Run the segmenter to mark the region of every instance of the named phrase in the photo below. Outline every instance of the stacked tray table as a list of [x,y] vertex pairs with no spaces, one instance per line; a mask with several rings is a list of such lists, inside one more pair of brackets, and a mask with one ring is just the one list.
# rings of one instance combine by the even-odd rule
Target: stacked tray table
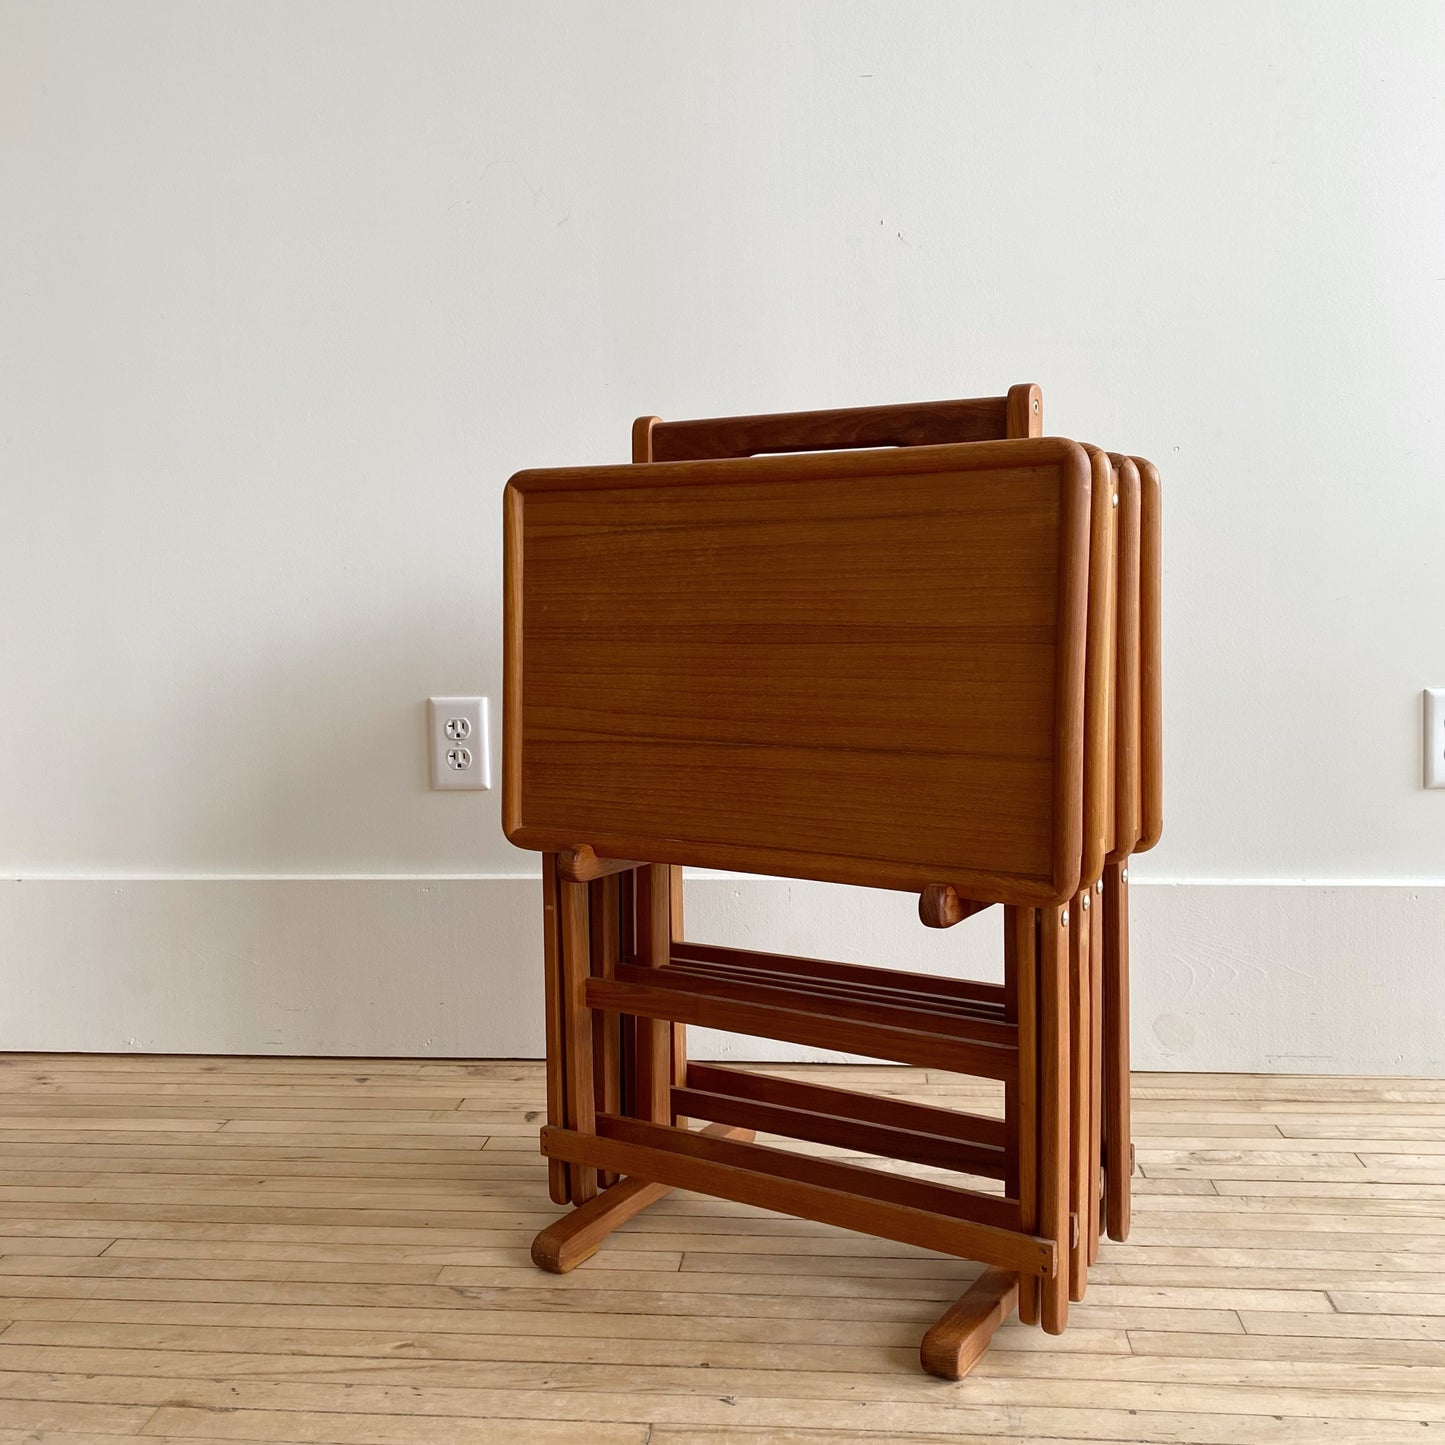
[[[549,1120],[541,1135],[553,1201],[574,1207],[535,1240],[535,1262],[560,1272],[584,1262],[612,1230],[673,1188],[691,1189],[981,1261],[986,1271],[923,1339],[924,1368],[958,1379],[1009,1313],[1058,1334],[1105,1237],[1129,1232],[1128,862],[1160,837],[1159,474],[1146,460],[1043,435],[1040,389],[1024,384],[996,397],[837,411],[634,424],[634,464],[518,473],[506,491],[504,830],[515,845],[542,851]],[[914,891],[922,925],[945,928],[1001,905],[1004,981],[994,984],[697,944],[683,934],[683,865]],[[686,1059],[686,1027],[693,1024],[999,1081],[1003,1117],[976,1115]],[[906,1164],[891,1170],[756,1141],[756,1132]]]

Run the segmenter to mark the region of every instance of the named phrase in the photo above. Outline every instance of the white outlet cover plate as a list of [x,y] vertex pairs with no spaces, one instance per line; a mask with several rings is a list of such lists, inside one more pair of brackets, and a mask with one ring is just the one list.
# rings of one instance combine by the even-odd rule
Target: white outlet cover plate
[[428,699],[428,744],[431,787],[436,790],[485,790],[491,787],[488,717],[488,699],[484,697],[433,697]]
[[1424,689],[1423,698],[1423,741],[1424,751],[1423,784],[1424,788],[1445,788],[1445,688]]

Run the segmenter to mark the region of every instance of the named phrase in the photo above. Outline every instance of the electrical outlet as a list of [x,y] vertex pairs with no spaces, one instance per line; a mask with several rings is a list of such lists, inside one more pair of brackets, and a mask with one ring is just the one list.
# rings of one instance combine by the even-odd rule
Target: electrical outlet
[[482,790],[491,787],[488,727],[488,700],[484,697],[433,697],[428,700],[428,727],[431,788],[441,790]]
[[1445,688],[1424,689],[1423,698],[1423,732],[1424,748],[1423,787],[1428,788],[1445,788]]

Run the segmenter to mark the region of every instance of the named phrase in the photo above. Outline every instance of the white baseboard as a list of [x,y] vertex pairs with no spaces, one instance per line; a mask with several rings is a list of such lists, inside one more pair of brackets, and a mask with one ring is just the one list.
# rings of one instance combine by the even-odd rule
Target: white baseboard
[[[538,1057],[543,1047],[538,882],[517,878],[197,879],[114,880],[87,878],[0,882],[0,960],[6,1005],[0,1012],[0,1050]],[[1138,1069],[1435,1075],[1445,1073],[1445,886],[1431,884],[1137,883],[1133,887],[1133,1057]],[[997,909],[941,934],[918,925],[913,897],[770,879],[703,877],[687,883],[688,934],[708,941],[979,977],[997,977]],[[791,1059],[830,1057],[791,1046],[731,1040],[696,1031],[695,1056]]]

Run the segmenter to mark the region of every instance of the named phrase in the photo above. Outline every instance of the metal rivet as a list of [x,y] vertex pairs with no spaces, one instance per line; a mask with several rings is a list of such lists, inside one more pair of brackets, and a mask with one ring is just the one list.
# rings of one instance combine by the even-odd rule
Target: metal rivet
[[1069,915],[1067,910],[1063,910],[1060,916],[1060,922],[1061,926],[1067,926],[1069,922]]
[[1086,892],[1082,899],[1082,908],[1084,911],[1088,911],[1090,907],[1090,897]]
[[1129,876],[1127,867],[1121,871],[1121,881],[1127,882]]
[[1119,502],[1119,498],[1117,493],[1112,495],[1112,506],[1117,507]]
[[1036,415],[1040,410],[1040,401],[1036,396],[1032,401],[1032,410]]
[[1097,880],[1094,889],[1096,893],[1102,895],[1104,886],[1102,879]]

